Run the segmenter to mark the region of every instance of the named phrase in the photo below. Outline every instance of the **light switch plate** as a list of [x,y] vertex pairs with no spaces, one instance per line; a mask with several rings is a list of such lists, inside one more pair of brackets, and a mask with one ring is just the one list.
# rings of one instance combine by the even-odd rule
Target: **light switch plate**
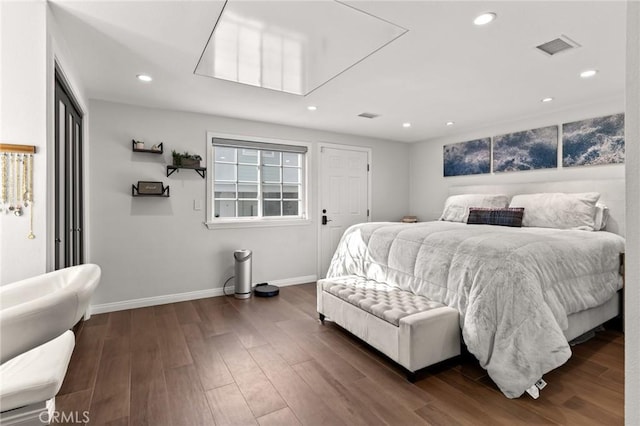
[[202,209],[202,200],[194,200],[194,202],[193,207],[195,211],[201,211]]

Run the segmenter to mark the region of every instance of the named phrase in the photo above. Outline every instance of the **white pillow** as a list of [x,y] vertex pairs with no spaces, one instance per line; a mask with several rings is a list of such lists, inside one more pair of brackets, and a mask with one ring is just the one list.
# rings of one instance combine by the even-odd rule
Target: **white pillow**
[[506,195],[498,194],[464,194],[451,196],[447,198],[442,215],[439,220],[457,222],[467,222],[470,207],[491,208],[504,208],[508,206],[509,199]]
[[537,227],[585,230],[593,231],[595,227],[595,221],[596,203],[600,197],[600,193],[545,193],[516,195],[512,199],[509,207],[521,207],[525,208],[522,224],[523,227]]
[[599,201],[596,205],[596,209],[594,219],[594,230],[605,230],[609,213],[609,208],[604,204]]

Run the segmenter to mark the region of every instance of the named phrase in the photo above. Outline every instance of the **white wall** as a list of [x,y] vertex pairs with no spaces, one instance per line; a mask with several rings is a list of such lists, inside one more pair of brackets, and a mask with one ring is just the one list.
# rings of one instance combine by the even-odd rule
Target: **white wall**
[[513,183],[559,181],[570,180],[624,178],[624,165],[610,165],[583,167],[561,168],[561,158],[557,161],[560,167],[556,169],[512,172],[465,176],[443,177],[443,145],[552,125],[559,125],[568,122],[622,112],[624,111],[624,100],[620,99],[596,104],[586,105],[580,108],[547,114],[510,123],[505,123],[433,140],[413,144],[411,147],[410,212],[421,220],[433,220],[439,217],[451,186],[482,185]]
[[[56,63],[71,92],[71,95],[77,103],[83,115],[83,126],[82,131],[84,144],[83,156],[85,172],[90,169],[89,157],[88,130],[89,117],[88,104],[88,99],[80,78],[76,71],[75,58],[67,45],[57,21],[50,8],[47,6],[47,31],[48,35],[47,64],[47,131],[48,139],[46,187],[47,193],[47,212],[46,233],[47,249],[46,263],[48,272],[55,268],[54,236],[55,222],[55,112],[55,67]],[[85,207],[85,225],[90,215]],[[89,190],[85,181],[85,199]],[[88,238],[86,228],[84,238]]]
[[[155,109],[91,100],[90,108],[92,118],[90,123],[91,167],[89,171],[91,221],[90,225],[89,260],[102,266],[103,278],[92,301],[94,305],[218,288],[232,273],[234,249],[247,248],[253,250],[253,283],[312,278],[316,275],[318,219],[315,142],[324,142],[371,147],[373,181],[372,220],[399,220],[408,210],[409,146],[405,144],[249,121],[182,112]],[[171,161],[171,149],[194,152],[206,157],[206,131],[309,142],[314,144],[310,174],[310,211],[313,219],[311,225],[266,228],[207,230],[203,224],[206,210],[193,211],[194,200],[205,202],[205,181],[192,170],[182,170],[167,179],[165,165]],[[131,185],[140,180],[162,181],[170,186],[171,198],[131,198]],[[164,155],[133,153],[130,139],[143,140],[149,146],[164,141]]]
[[[1,13],[0,20],[0,67],[1,71],[0,84],[0,139],[1,143],[32,145],[37,146],[37,153],[34,158],[34,203],[21,217],[0,213],[0,285],[45,272],[46,268],[46,230],[47,116],[47,35],[46,31],[47,5],[43,2],[0,2]],[[32,240],[26,239],[29,232],[29,212],[30,208],[34,209],[34,233],[37,237]]]
[[74,65],[46,1],[29,1],[25,2],[0,2],[0,41],[1,45],[0,84],[0,139],[3,143],[35,145],[37,150],[34,160],[34,189],[33,220],[35,239],[29,241],[29,208],[22,217],[0,214],[0,285],[43,273],[52,269],[53,189],[53,158],[54,58],[59,62],[74,90],[74,94],[83,108],[86,104],[85,96],[74,72]]
[[640,213],[640,3],[630,0],[627,4],[627,39],[626,120],[625,124],[626,144],[626,160],[627,224],[626,257],[627,261],[625,291],[625,424],[630,425],[640,424],[640,362],[640,317],[639,313],[640,299],[640,234],[640,224],[638,220]]

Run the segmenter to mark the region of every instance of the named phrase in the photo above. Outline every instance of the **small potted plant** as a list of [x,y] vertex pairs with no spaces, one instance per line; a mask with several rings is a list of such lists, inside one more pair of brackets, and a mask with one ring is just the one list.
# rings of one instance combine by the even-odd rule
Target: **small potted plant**
[[200,162],[203,158],[199,155],[195,154],[191,154],[186,151],[184,153],[180,153],[174,150],[172,152],[173,164],[174,166],[181,167],[195,168],[200,167]]

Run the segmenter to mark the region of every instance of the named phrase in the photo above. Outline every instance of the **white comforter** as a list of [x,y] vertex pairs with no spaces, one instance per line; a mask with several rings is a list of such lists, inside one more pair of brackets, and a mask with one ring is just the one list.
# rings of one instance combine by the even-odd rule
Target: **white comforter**
[[357,275],[402,288],[458,309],[465,343],[507,397],[518,397],[547,372],[565,363],[572,354],[562,330],[568,328],[567,315],[599,305],[610,299],[623,286],[619,271],[619,253],[624,251],[624,238],[611,233],[533,228],[513,228],[485,225],[470,225],[448,222],[428,222],[419,224],[371,223],[356,225],[346,230],[333,257],[327,276]]

